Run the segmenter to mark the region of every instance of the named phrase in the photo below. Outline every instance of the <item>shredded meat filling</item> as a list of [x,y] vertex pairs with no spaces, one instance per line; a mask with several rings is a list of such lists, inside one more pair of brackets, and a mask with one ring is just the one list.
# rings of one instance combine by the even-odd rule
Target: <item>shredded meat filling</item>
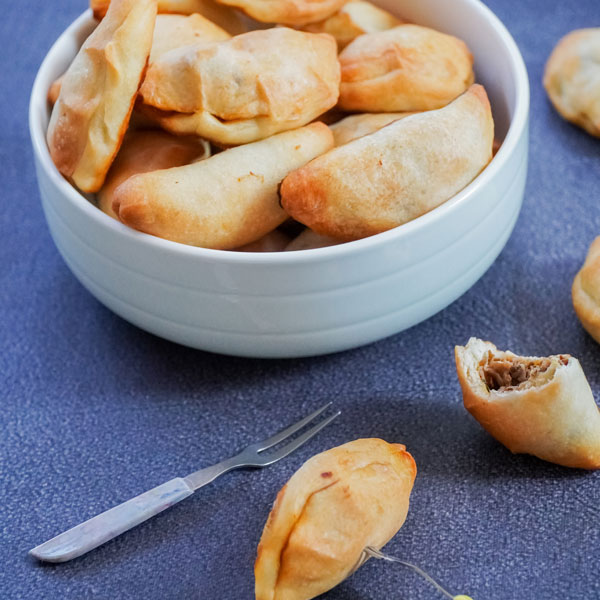
[[[517,387],[526,381],[533,378],[538,374],[547,371],[551,364],[550,358],[544,358],[534,361],[524,361],[517,358],[509,357],[495,357],[490,350],[487,355],[479,364],[479,374],[490,390],[500,390],[506,388]],[[568,364],[569,357],[565,355],[560,355],[559,360],[564,365]]]

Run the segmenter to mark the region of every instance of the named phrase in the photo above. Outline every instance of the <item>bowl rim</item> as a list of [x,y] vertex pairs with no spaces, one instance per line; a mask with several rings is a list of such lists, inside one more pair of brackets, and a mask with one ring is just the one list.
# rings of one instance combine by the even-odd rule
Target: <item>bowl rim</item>
[[46,137],[37,108],[47,102],[47,91],[43,85],[47,70],[52,68],[58,48],[75,33],[93,23],[92,9],[87,9],[64,30],[48,51],[37,72],[32,88],[29,107],[29,128],[34,152],[39,164],[52,184],[76,209],[129,242],[174,255],[199,258],[206,261],[223,264],[290,265],[329,261],[343,256],[349,257],[407,238],[445,218],[447,214],[466,202],[492,179],[505,165],[515,150],[528,123],[530,95],[528,74],[522,56],[514,39],[500,19],[479,0],[462,0],[489,22],[498,33],[509,60],[510,67],[515,83],[515,107],[506,136],[499,150],[482,172],[468,185],[451,198],[432,210],[409,222],[387,231],[357,240],[326,247],[285,252],[245,252],[204,248],[172,241],[134,230],[104,213],[77,190],[59,173],[51,159],[46,141]]

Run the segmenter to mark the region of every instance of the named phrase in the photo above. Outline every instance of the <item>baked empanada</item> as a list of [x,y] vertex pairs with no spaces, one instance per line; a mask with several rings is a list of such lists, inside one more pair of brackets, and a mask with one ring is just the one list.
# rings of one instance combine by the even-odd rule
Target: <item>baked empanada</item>
[[443,107],[465,91],[474,82],[473,58],[465,43],[458,38],[421,26],[406,24],[384,31],[360,36],[348,45],[339,55],[342,77],[340,88],[339,106],[344,110],[362,112],[395,112],[431,110]]
[[330,126],[334,136],[335,145],[340,146],[365,135],[372,133],[393,122],[402,119],[416,113],[410,112],[402,113],[363,113],[349,116],[331,125]]
[[254,19],[261,22],[300,26],[324,19],[336,12],[347,0],[217,0],[222,4],[238,8]]
[[387,30],[399,25],[403,22],[390,13],[365,0],[351,0],[345,4],[334,14],[322,21],[306,25],[301,29],[315,33],[327,33],[333,35],[338,44],[338,49],[341,50],[357,37],[363,34]]
[[429,211],[449,199],[472,181],[491,160],[494,127],[488,98],[482,85],[474,85],[465,93],[445,108],[413,115],[392,123],[375,132],[338,147],[288,175],[280,186],[282,204],[289,214],[318,233],[348,241],[376,234],[407,222]]
[[498,350],[493,344],[471,337],[466,347],[456,346],[455,351],[456,366],[465,407],[490,434],[514,453],[526,453],[563,466],[591,469],[600,468],[600,413],[579,362],[569,354],[544,357],[525,357]]
[[307,124],[334,105],[338,99],[340,74],[335,42],[331,36],[306,33],[282,27],[250,32],[219,43],[193,45],[174,50],[164,55],[150,66],[140,91],[144,104],[153,108],[143,112],[153,118],[164,128],[175,133],[195,134],[225,146],[246,143]]
[[596,341],[600,343],[600,237],[598,237],[592,242],[583,266],[577,274],[574,279],[572,287],[572,300],[575,311],[584,328]]
[[206,18],[199,14],[186,15],[170,14],[159,14],[156,19],[155,28],[149,62],[153,62],[168,52],[174,49],[200,42],[206,42],[223,41],[231,37],[226,31]]
[[589,28],[574,31],[563,37],[553,51],[546,65],[543,82],[544,86],[553,105],[563,118],[576,124],[594,136],[600,137],[600,28]]
[[210,145],[205,141],[198,138],[186,136],[174,136],[166,132],[154,130],[128,131],[121,148],[107,175],[104,185],[98,193],[97,198],[99,208],[111,216],[118,219],[112,208],[114,192],[117,187],[131,176],[152,171],[182,166],[210,156]]
[[74,182],[82,191],[92,193],[99,190],[123,139],[150,51],[156,14],[156,0],[113,0],[106,16],[85,42],[64,76],[58,98],[53,108],[47,133],[47,140],[51,156],[59,171]]
[[[189,15],[197,13],[202,15],[225,30],[232,35],[236,35],[248,31],[249,27],[244,18],[235,10],[219,4],[213,0],[158,0],[158,14],[176,14]],[[110,4],[110,0],[90,0],[90,6],[96,19],[101,20],[105,15]]]
[[379,549],[393,537],[403,524],[408,513],[409,499],[416,473],[416,466],[412,457],[401,444],[390,444],[380,439],[359,439],[321,453],[308,460],[292,477],[279,493],[264,529],[258,548],[258,554],[255,565],[255,600],[309,600],[325,592],[343,581],[355,569],[365,546],[372,546]]
[[273,136],[261,141],[226,150],[207,159],[190,165],[137,175],[129,178],[114,191],[113,209],[121,221],[139,230],[177,242],[217,249],[233,249],[257,240],[281,224],[288,216],[279,204],[277,190],[279,183],[287,173],[333,147],[333,137],[328,127],[321,123],[315,123],[305,127]]

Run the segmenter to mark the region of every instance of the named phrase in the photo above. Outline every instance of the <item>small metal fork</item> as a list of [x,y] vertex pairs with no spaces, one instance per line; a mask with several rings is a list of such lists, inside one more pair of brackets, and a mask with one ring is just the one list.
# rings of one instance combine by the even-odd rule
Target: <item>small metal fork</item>
[[41,560],[51,562],[64,562],[80,556],[134,527],[189,496],[195,491],[211,482],[219,476],[234,469],[248,467],[265,467],[282,459],[301,446],[341,414],[340,411],[319,422],[284,446],[269,453],[265,451],[285,441],[320,416],[332,403],[328,403],[316,411],[271,437],[265,440],[251,444],[238,454],[217,464],[197,471],[183,478],[178,477],[102,513],[74,527],[29,551],[31,555]]

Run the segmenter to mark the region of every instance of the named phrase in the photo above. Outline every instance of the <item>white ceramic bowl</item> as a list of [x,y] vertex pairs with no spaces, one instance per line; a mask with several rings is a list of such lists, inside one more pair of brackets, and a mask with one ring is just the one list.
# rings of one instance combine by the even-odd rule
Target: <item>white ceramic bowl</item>
[[126,320],[161,337],[196,348],[227,354],[257,357],[293,357],[330,353],[369,343],[411,327],[438,312],[470,288],[494,261],[511,233],[522,203],[527,167],[529,92],[527,72],[516,44],[501,22],[479,0],[376,0],[379,5],[412,21],[451,33],[465,40],[474,54],[477,80],[486,86],[493,108],[498,136],[503,142],[501,149],[481,175],[459,194],[433,211],[399,228],[362,240],[328,248],[282,253],[247,253],[220,251],[186,246],[137,232],[106,216],[62,178],[51,161],[44,138],[49,116],[45,97],[50,83],[64,71],[94,24],[89,11],[76,20],[55,43],[42,64],[33,87],[30,106],[30,127],[42,204],[53,239],[71,271],[97,299]]

